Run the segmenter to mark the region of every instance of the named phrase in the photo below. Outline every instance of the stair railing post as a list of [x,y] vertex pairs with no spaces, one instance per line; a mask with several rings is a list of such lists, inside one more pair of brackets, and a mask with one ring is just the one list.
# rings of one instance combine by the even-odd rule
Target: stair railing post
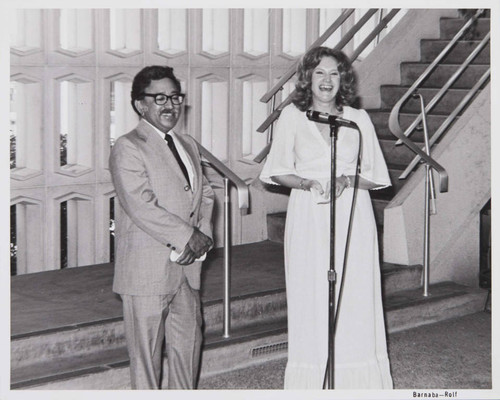
[[426,164],[425,169],[425,205],[424,228],[424,252],[423,259],[424,257],[423,280],[423,296],[428,298],[429,294],[429,260],[430,262],[429,251],[430,238],[429,234],[430,229],[429,191],[429,184],[430,186],[429,174],[431,174],[430,166]]
[[[432,173],[432,167],[426,163],[425,168],[424,212],[424,237],[423,266],[423,296],[426,297],[430,296],[429,289],[430,256],[430,214],[436,214],[436,196]],[[430,147],[424,100],[422,95],[414,92],[413,97],[419,97],[422,111],[422,122],[424,134],[425,152],[430,158]]]
[[224,219],[223,223],[224,235],[224,255],[223,266],[224,270],[223,326],[223,337],[228,339],[230,327],[230,249],[230,225],[230,199],[229,182],[232,182],[235,186],[238,198],[238,207],[242,213],[249,208],[249,194],[248,185],[232,171],[210,152],[199,143],[195,141],[201,156],[206,159],[209,164],[223,177],[224,199]]
[[223,178],[224,184],[224,289],[223,312],[223,337],[226,338],[230,337],[230,286],[230,206],[229,183],[229,179],[225,177]]

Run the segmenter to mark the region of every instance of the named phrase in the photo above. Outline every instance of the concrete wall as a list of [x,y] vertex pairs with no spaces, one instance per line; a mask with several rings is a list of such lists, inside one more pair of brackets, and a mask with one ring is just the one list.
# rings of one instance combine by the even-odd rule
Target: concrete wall
[[[430,241],[430,282],[450,280],[471,285],[478,285],[479,259],[479,212],[491,195],[491,170],[490,149],[491,119],[490,84],[478,96],[432,152],[433,157],[445,168],[449,175],[449,192],[437,194],[437,214],[431,216]],[[424,182],[424,169],[422,165],[410,178],[402,189],[386,208],[384,214],[384,261],[399,264],[410,265],[423,263]],[[438,178],[435,173],[437,189]]]
[[400,84],[400,67],[401,61],[420,61],[420,40],[424,38],[431,39],[440,37],[440,28],[439,19],[445,17],[457,17],[457,9],[410,9],[404,16],[398,24],[390,31],[373,51],[360,63],[354,65],[358,76],[358,87],[363,109],[379,108],[381,103],[380,96],[380,86],[390,84]]

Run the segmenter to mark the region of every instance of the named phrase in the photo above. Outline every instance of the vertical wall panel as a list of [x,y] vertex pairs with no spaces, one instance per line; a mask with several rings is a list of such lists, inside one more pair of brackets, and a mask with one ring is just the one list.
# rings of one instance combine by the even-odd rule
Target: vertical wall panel
[[202,51],[210,55],[217,56],[229,51],[229,9],[203,9],[202,30]]
[[159,50],[168,54],[173,55],[187,51],[187,9],[159,9],[157,13],[157,23],[158,29],[157,38]]
[[242,142],[242,157],[252,159],[267,145],[267,137],[264,133],[260,133],[256,131],[258,127],[267,117],[267,105],[258,100],[265,94],[268,87],[267,82],[259,79],[251,79],[243,82],[242,98],[243,102],[242,107]]
[[110,67],[103,67],[99,69],[97,91],[102,101],[96,109],[97,119],[97,134],[95,138],[96,162],[97,175],[100,182],[110,182],[109,168],[108,164],[111,147],[120,136],[129,132],[136,126],[139,119],[137,115],[132,108],[130,100],[130,94],[133,78],[140,68],[130,67],[122,67],[118,68]]
[[11,131],[15,138],[14,147],[15,145],[15,169],[11,170],[11,175],[13,179],[20,180],[26,180],[37,176],[42,173],[42,136],[43,132],[42,125],[42,110],[43,106],[42,97],[42,83],[34,78],[23,74],[16,74],[11,79],[11,107],[10,111],[11,121]]
[[283,12],[282,50],[284,54],[293,57],[300,55],[306,50],[307,33],[306,19],[307,13],[307,9],[284,9]]
[[36,9],[9,9],[10,32],[10,42],[11,64],[20,65],[43,65],[44,61],[44,42],[45,26],[44,11]]
[[47,25],[52,28],[48,31],[47,49],[48,65],[55,65],[66,64],[73,65],[95,65],[96,59],[96,11],[88,9],[55,9],[46,11],[46,15]]
[[189,62],[190,68],[197,67],[223,67],[230,68],[231,62],[231,52],[234,40],[233,34],[233,21],[231,16],[234,14],[232,10],[224,9],[194,9],[189,11],[189,36],[191,43],[189,47],[190,53]]
[[228,159],[227,145],[228,135],[228,116],[227,112],[228,108],[228,83],[214,79],[206,80],[201,83],[201,101],[202,105],[201,116],[201,139],[202,145],[210,151],[217,157],[223,161]]
[[21,197],[14,200],[12,204],[16,206],[16,219],[17,263],[17,273],[18,275],[42,270],[44,265],[43,248],[43,204],[39,199],[31,198]]
[[244,9],[244,44],[243,48],[244,52],[254,56],[262,55],[269,52],[269,9]]
[[61,172],[68,174],[80,175],[86,172],[93,167],[93,135],[89,133],[93,131],[93,99],[94,99],[92,82],[85,81],[78,77],[72,77],[68,79],[59,80],[60,106],[59,120],[60,146],[63,146],[63,139],[65,139],[66,145],[66,157],[61,154],[60,160]]
[[92,29],[92,10],[86,9],[81,10],[69,9],[61,9],[59,17],[59,38],[60,48],[77,53],[93,49],[92,48],[92,38],[93,34]]
[[110,49],[122,54],[125,55],[141,50],[141,42],[140,38],[141,28],[141,16],[140,10],[116,9],[111,9],[110,12],[109,26],[110,36]]
[[131,106],[130,95],[132,85],[132,81],[128,79],[119,79],[110,82],[110,89],[111,93],[110,100],[110,124],[109,128],[110,136],[110,145],[112,146],[118,137],[129,132],[137,125],[138,119],[137,115]]
[[143,42],[148,39],[145,37],[144,20],[144,10],[136,9],[110,9],[99,11],[99,33],[98,38],[99,48],[98,63],[102,65],[143,65],[144,61],[144,49]]
[[[319,34],[322,35],[328,27],[329,28],[342,13],[342,9],[330,8],[332,9],[321,9],[319,12],[319,30],[320,28]],[[334,48],[340,40],[342,36],[341,29],[338,29],[325,41],[323,46]]]
[[190,40],[189,32],[189,22],[192,11],[180,8],[172,9],[162,8],[158,9],[145,10],[145,25],[146,31],[145,50],[146,64],[168,65],[173,66],[181,64],[186,66],[189,62],[189,48],[192,44]]
[[42,11],[35,9],[19,9],[15,10],[9,10],[11,23],[10,44],[12,49],[17,51],[20,53],[28,53],[34,51],[41,50],[43,37],[42,34]]

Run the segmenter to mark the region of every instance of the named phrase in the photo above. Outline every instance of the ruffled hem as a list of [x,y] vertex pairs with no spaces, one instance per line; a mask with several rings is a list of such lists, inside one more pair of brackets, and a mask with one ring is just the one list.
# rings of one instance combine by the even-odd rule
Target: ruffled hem
[[304,365],[293,363],[287,363],[284,381],[284,389],[322,389],[325,372],[325,368],[314,365]]
[[[368,389],[372,390],[383,389],[393,389],[393,383],[390,371],[390,365],[387,357],[378,361],[369,361],[361,363],[345,364],[336,366],[335,375],[335,389]],[[325,376],[325,367],[307,365],[293,364],[288,363],[285,372],[284,389],[311,389],[322,390]]]
[[335,388],[340,389],[393,389],[393,384],[390,372],[390,366],[388,358],[369,361],[368,362],[337,366],[335,373]]

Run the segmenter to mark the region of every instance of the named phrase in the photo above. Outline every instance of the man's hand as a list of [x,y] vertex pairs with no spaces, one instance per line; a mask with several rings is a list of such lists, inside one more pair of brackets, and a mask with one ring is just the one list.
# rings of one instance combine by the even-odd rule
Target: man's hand
[[183,265],[188,265],[194,262],[198,258],[211,249],[213,245],[213,242],[211,238],[201,232],[199,229],[195,228],[193,233],[186,246],[183,252],[177,261],[178,264]]

